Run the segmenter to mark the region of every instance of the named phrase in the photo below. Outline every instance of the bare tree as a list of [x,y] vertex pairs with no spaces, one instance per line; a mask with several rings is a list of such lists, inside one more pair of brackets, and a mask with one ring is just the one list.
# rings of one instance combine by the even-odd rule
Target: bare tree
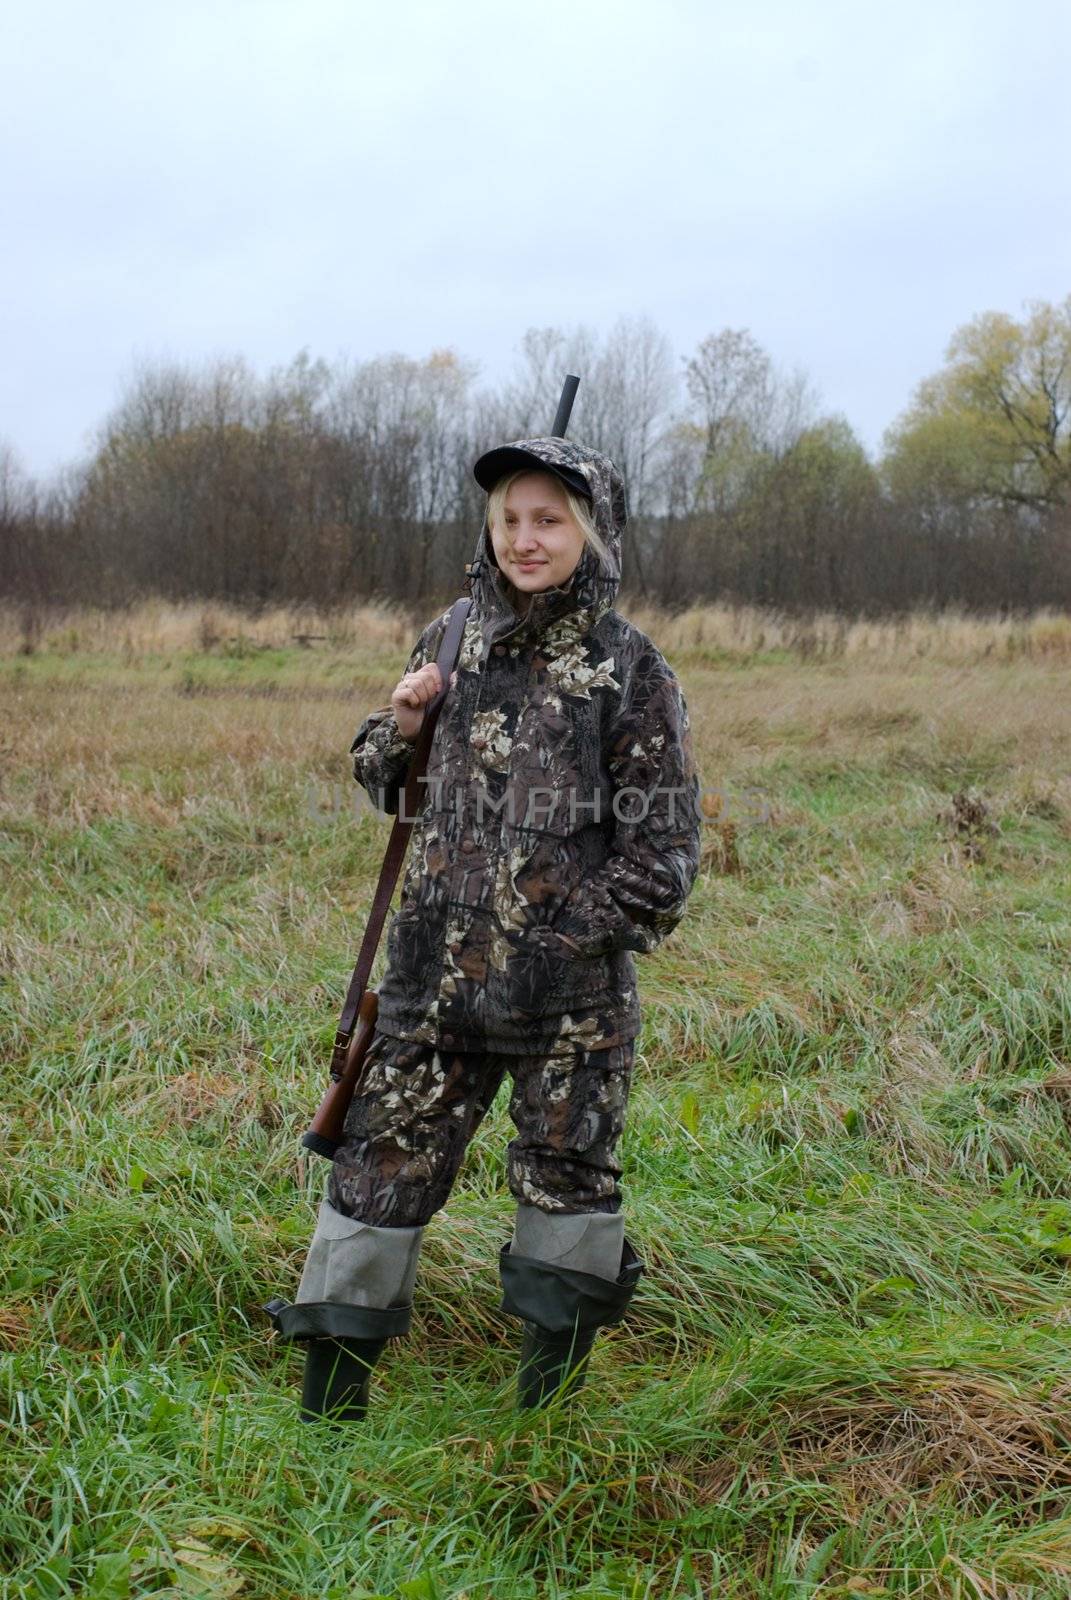
[[784,374],[746,329],[712,332],[682,364],[650,317],[620,317],[603,338],[586,326],[528,328],[507,382],[476,389],[477,367],[449,348],[418,359],[396,352],[328,363],[303,352],[262,378],[237,354],[220,354],[198,365],[162,360],[136,362],[98,433],[93,454],[43,486],[30,482],[10,448],[0,447],[0,592],[36,603],[89,599],[117,605],[140,594],[216,597],[252,606],[289,599],[328,605],[377,594],[425,608],[457,592],[485,501],[471,474],[476,455],[506,439],[546,433],[565,372],[582,376],[569,436],[609,453],[625,474],[630,501],[622,587],[673,606],[722,597],[802,610],[831,604],[852,611],[898,610],[921,603],[1021,607],[1071,604],[1071,538],[1066,501],[1071,445],[1069,309],[1035,306],[1023,326],[990,314],[971,325],[951,347],[948,370],[930,383],[891,440],[880,475],[843,418],[824,416],[805,373]]

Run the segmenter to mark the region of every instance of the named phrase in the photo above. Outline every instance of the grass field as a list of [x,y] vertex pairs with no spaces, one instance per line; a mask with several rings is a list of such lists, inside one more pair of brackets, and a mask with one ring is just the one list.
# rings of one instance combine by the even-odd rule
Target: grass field
[[0,618],[0,1026],[3,1036],[1,1590],[3,1596],[391,1597],[395,1600],[668,1600],[672,1597],[1043,1597],[1071,1595],[1071,623],[1064,619],[806,625],[711,608],[673,619],[630,613],[665,649],[685,686],[708,802],[703,869],[685,923],[639,966],[645,1018],[622,1157],[629,1231],[649,1266],[625,1324],[604,1334],[571,1412],[513,1412],[518,1324],[498,1314],[497,1248],[510,1231],[504,1091],[473,1145],[450,1202],[427,1229],[413,1330],[377,1368],[369,1423],[338,1440],[296,1422],[300,1353],[274,1345],[257,1303],[294,1290],[326,1168],[297,1145],[317,1098],[389,823],[354,811],[347,746],[365,711],[386,701],[421,619],[369,607],[342,621],[148,606],[126,617]]

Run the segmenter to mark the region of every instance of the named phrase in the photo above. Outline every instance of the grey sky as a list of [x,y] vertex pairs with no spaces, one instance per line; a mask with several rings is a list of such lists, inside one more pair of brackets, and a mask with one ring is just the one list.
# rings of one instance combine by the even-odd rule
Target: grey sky
[[136,355],[190,357],[240,351],[261,371],[308,347],[314,357],[456,347],[492,382],[507,372],[527,326],[587,322],[605,332],[621,313],[649,313],[682,356],[721,326],[748,327],[780,365],[805,367],[829,409],[844,412],[870,448],[941,357],[952,329],[983,309],[1020,313],[1027,298],[1061,299],[1071,291],[1071,165],[1067,160],[1071,9],[1061,0],[843,0],[688,1],[548,0],[524,10],[488,0],[370,5],[361,0],[40,1],[9,10],[3,33],[1,290],[4,321],[0,432],[35,473],[82,454]]

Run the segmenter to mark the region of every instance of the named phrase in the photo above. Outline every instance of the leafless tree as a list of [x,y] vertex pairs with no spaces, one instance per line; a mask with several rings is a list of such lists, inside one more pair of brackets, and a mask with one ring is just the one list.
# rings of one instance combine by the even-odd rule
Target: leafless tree
[[[161,359],[137,361],[97,434],[91,456],[41,486],[23,474],[11,448],[0,447],[0,593],[36,603],[88,600],[119,605],[139,594],[214,597],[254,607],[287,599],[329,606],[376,594],[425,610],[457,593],[486,502],[470,470],[477,455],[497,442],[547,431],[566,371],[582,376],[569,435],[609,454],[624,472],[630,497],[622,601],[634,593],[674,606],[721,597],[797,610],[829,606],[871,612],[953,602],[975,608],[1071,605],[1071,529],[1062,500],[1030,505],[984,493],[969,475],[980,453],[968,428],[990,372],[1035,372],[1009,363],[1005,324],[983,319],[939,394],[945,409],[912,413],[878,469],[843,418],[825,415],[804,373],[783,373],[746,329],[724,329],[706,336],[689,359],[675,363],[667,339],[649,317],[621,317],[603,337],[589,327],[531,327],[520,341],[515,369],[504,383],[477,387],[478,368],[449,348],[419,359],[396,352],[329,363],[304,351],[261,378],[238,354],[220,354],[198,365]],[[1067,413],[1060,356],[1064,311],[1038,334],[1038,423],[1065,468]]]

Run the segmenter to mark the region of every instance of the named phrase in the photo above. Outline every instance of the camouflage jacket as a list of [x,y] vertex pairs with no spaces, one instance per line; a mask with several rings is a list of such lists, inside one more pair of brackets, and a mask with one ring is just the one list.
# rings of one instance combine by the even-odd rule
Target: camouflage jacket
[[[602,1049],[634,1037],[641,1023],[633,952],[651,952],[681,920],[701,857],[699,790],[686,705],[678,681],[654,643],[613,609],[620,581],[626,492],[618,470],[606,456],[563,439],[517,440],[526,450],[579,469],[592,486],[595,523],[611,554],[608,567],[586,543],[568,584],[534,593],[523,615],[516,589],[498,566],[484,521],[469,570],[471,602],[454,682],[440,712],[409,847],[399,906],[388,929],[385,973],[377,986],[380,1032],[457,1049],[565,1055],[577,1044]],[[354,772],[379,809],[395,815],[412,750],[389,707],[371,712],[351,743]],[[436,658],[448,613],[425,626],[404,670],[411,672]]]

